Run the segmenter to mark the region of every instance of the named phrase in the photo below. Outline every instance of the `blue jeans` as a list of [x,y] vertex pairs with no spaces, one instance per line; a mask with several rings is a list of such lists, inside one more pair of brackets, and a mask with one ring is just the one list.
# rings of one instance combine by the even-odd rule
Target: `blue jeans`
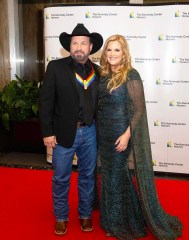
[[94,176],[94,172],[96,165],[97,154],[96,131],[95,122],[90,127],[86,126],[77,129],[75,139],[72,148],[65,148],[57,144],[53,152],[53,162],[54,174],[52,180],[53,201],[54,205],[54,213],[57,221],[64,221],[68,220],[69,209],[68,198],[68,194],[70,186],[70,179],[72,171],[72,165],[74,154],[76,153],[78,160],[78,187],[79,199],[78,210],[80,218],[91,218],[93,199],[94,201],[94,183],[95,181]]

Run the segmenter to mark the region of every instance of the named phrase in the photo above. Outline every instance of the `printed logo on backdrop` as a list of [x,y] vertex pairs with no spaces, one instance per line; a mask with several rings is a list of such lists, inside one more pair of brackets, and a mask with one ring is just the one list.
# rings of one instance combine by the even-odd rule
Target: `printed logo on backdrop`
[[157,79],[156,80],[156,85],[161,85],[161,79],[159,78]]
[[[154,159],[152,159],[152,162],[153,166],[157,166],[157,161]],[[151,140],[150,144],[153,145],[157,144],[155,143],[157,142],[152,142]]]
[[175,13],[175,17],[180,17],[180,11],[178,9]]
[[47,13],[46,12],[45,17],[46,20],[51,19],[59,19],[67,17],[72,17],[75,15],[72,13]]
[[172,57],[171,62],[174,63],[188,64],[189,62],[189,58],[179,57],[174,56],[176,57]]
[[159,119],[157,120],[155,120],[154,123],[154,127],[161,127],[165,128],[168,127],[166,128],[177,127],[184,127],[184,129],[187,125],[186,122],[167,122],[161,121],[160,123]]
[[169,102],[169,106],[172,107],[189,107],[189,102],[185,101],[180,101],[170,100]]
[[184,85],[182,84],[186,85],[184,84],[189,84],[189,80],[176,80],[164,79],[162,80],[159,78],[155,80],[157,86],[158,85],[163,85],[161,84],[166,85],[174,85],[179,84]]
[[45,19],[50,19],[50,14],[48,13],[45,14]]
[[86,12],[85,17],[87,18],[91,18],[91,16],[90,12]]
[[53,36],[46,36],[44,37],[45,41],[48,41],[48,39],[59,39],[59,36],[51,35]]
[[152,160],[153,166],[157,166],[157,160],[153,159]]
[[90,56],[90,60],[95,63],[101,62],[100,61],[100,53],[98,57],[97,52],[94,56]]
[[169,166],[182,167],[185,165],[182,163],[165,162],[159,161],[156,159],[152,159],[152,163],[154,167],[164,167],[168,168]]
[[99,12],[91,12],[87,11],[85,14],[85,18],[101,18],[112,17],[116,17],[119,15],[115,12],[103,12],[105,13]]
[[188,148],[189,147],[189,143],[179,143],[175,142],[173,143],[172,141],[168,141],[166,144],[167,148]]
[[147,36],[143,35],[128,35],[124,37],[126,38],[125,39],[128,41],[132,40],[136,40],[147,39]]
[[[152,164],[153,166],[157,166],[157,160],[152,158]],[[151,145],[156,143],[151,142]]]
[[184,40],[188,40],[189,39],[189,35],[184,35],[186,34],[182,35],[171,35],[160,33],[158,36],[158,41],[169,41]]
[[46,59],[47,63],[48,62],[52,60],[56,60],[61,58],[59,57],[55,57],[48,55]]
[[135,63],[144,63],[155,62],[159,62],[160,60],[160,58],[152,58],[154,57],[150,58],[148,58],[138,57],[134,59]]
[[158,165],[160,167],[164,167],[168,168],[170,166],[181,167],[185,166],[181,163],[177,163],[169,162],[159,162]]
[[174,16],[176,17],[174,18],[184,17],[182,18],[189,17],[189,11],[187,12],[188,11],[184,12],[184,11],[181,12],[178,10],[176,11]]
[[158,101],[152,100],[146,100],[146,104],[158,104]]
[[145,19],[148,18],[157,17],[161,17],[162,15],[162,13],[158,12],[156,13],[152,12],[154,13],[149,13],[139,12],[131,11],[129,15],[129,18]]

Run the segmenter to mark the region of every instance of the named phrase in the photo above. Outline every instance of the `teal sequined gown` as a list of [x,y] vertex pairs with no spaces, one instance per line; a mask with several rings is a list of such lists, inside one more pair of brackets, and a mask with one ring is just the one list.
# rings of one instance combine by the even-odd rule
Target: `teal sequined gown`
[[[126,83],[121,86],[110,94],[107,89],[108,77],[101,78],[99,85],[98,122],[98,164],[100,167],[101,188],[100,192],[100,209],[101,213],[100,222],[103,229],[119,239],[124,240],[130,240],[146,236],[146,226],[150,229],[154,235],[159,240],[174,240],[181,235],[182,225],[177,217],[171,216],[165,213],[160,204],[157,197],[154,179],[150,144],[143,88],[142,82],[138,73],[134,68],[129,72]],[[115,147],[116,140],[124,133],[128,126],[130,126],[132,135],[127,148],[124,152],[120,153],[116,152]],[[132,175],[128,165],[129,159],[133,159],[135,176]]]

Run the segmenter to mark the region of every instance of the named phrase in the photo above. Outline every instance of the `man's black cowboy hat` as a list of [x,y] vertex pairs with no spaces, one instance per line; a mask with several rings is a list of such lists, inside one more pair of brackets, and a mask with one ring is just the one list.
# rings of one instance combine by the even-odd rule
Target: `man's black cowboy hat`
[[71,37],[74,36],[86,36],[90,37],[91,41],[93,45],[93,47],[90,53],[91,54],[95,53],[96,52],[101,48],[103,44],[103,40],[102,36],[98,33],[95,32],[91,33],[87,30],[83,24],[77,24],[77,25],[72,32],[72,34],[67,34],[69,33],[64,32],[60,34],[59,39],[60,42],[63,47],[64,48],[68,51],[70,51],[70,45]]

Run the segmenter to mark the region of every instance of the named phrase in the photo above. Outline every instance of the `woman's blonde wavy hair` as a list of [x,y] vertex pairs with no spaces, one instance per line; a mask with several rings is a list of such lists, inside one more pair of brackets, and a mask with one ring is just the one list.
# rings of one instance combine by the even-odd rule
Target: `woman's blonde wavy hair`
[[[126,81],[128,70],[132,68],[131,63],[131,58],[128,44],[124,36],[120,35],[116,34],[118,35],[113,35],[108,38],[105,43],[104,46],[102,53],[102,55],[100,61],[100,66],[101,66],[100,70],[100,74],[103,78],[104,77],[108,75],[111,74],[111,77],[107,86],[107,89],[111,92],[116,89]],[[110,41],[118,41],[121,45],[121,46],[123,53],[123,58],[121,63],[119,67],[116,71],[117,72],[112,72],[110,63],[107,60],[107,47]]]

